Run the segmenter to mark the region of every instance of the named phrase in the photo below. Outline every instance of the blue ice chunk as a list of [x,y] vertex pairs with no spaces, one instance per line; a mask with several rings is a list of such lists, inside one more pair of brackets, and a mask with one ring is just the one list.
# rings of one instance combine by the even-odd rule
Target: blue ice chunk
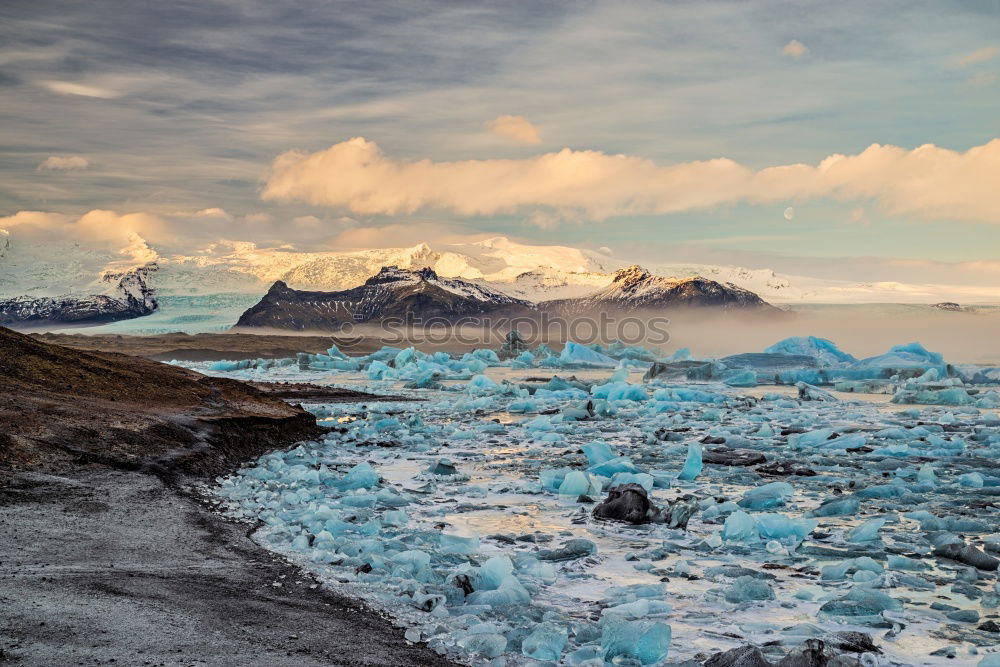
[[630,384],[626,382],[618,381],[592,387],[591,393],[594,397],[613,401],[617,400],[639,402],[643,402],[648,400],[649,396],[644,387],[640,385]]
[[601,612],[601,616],[614,616],[625,619],[638,619],[647,617],[651,615],[668,614],[672,609],[670,604],[663,601],[647,598],[641,598],[636,600],[605,608]]
[[633,473],[621,472],[615,474],[608,485],[608,489],[625,484],[633,483],[638,484],[648,491],[651,491],[655,485],[655,479],[652,475],[644,473]]
[[470,379],[466,387],[466,391],[471,395],[485,395],[495,393],[498,387],[497,383],[485,375],[476,375]]
[[725,600],[732,603],[740,603],[749,601],[770,600],[776,599],[773,590],[767,581],[747,575],[736,578],[729,587],[725,588],[724,595]]
[[465,598],[467,603],[473,605],[489,605],[493,607],[528,604],[531,600],[530,595],[514,575],[508,575],[503,578],[496,589],[486,590],[476,590]]
[[382,518],[383,524],[387,526],[398,527],[406,525],[408,521],[408,516],[404,510],[390,510],[385,512]]
[[345,476],[339,480],[330,480],[326,483],[342,490],[351,490],[363,488],[369,488],[378,485],[381,479],[379,474],[366,462],[362,462],[351,468]]
[[618,457],[589,468],[590,473],[603,477],[612,477],[618,473],[636,473],[637,469],[630,459],[626,457]]
[[701,444],[696,442],[691,442],[688,446],[688,450],[687,457],[681,472],[678,479],[687,480],[693,480],[701,473],[703,465]]
[[879,539],[879,531],[886,522],[886,518],[875,518],[867,521],[851,530],[848,534],[846,538],[848,542],[856,543],[871,542]]
[[613,452],[608,444],[602,441],[595,441],[590,443],[586,444],[581,447],[588,460],[589,466],[595,466],[615,458],[616,454]]
[[815,517],[850,516],[857,514],[860,508],[860,502],[856,497],[848,496],[841,497],[829,498],[823,501],[819,507],[807,513],[806,516]]
[[944,360],[941,354],[930,352],[917,342],[894,346],[885,354],[860,360],[855,363],[853,367],[902,368],[910,368],[917,367],[926,368],[932,366],[944,366]]
[[862,586],[855,586],[848,594],[839,599],[826,602],[820,609],[820,613],[829,616],[862,618],[867,617],[879,617],[882,612],[891,610],[896,611],[902,609],[902,603],[881,592]]
[[505,652],[507,645],[507,640],[503,635],[496,633],[470,633],[458,639],[456,643],[466,651],[489,658],[496,658],[500,656]]
[[835,366],[856,361],[854,356],[839,349],[832,341],[814,336],[797,336],[784,339],[766,348],[765,353],[812,356],[825,366]]
[[724,384],[733,387],[753,387],[757,386],[757,375],[755,371],[748,369],[733,369],[724,372],[721,378]]
[[522,654],[535,660],[552,661],[558,661],[568,641],[568,630],[563,626],[550,621],[538,624],[533,631],[522,640]]
[[874,485],[855,492],[855,495],[861,498],[881,499],[896,498],[903,498],[912,494],[905,486],[895,483],[890,484]]
[[600,646],[592,644],[587,644],[566,655],[565,660],[565,664],[575,667],[603,667],[604,663],[604,651]]
[[396,374],[395,370],[382,361],[375,360],[365,369],[364,373],[367,378],[373,380],[382,380],[395,378]]
[[416,574],[421,570],[428,567],[431,559],[430,554],[420,550],[408,550],[397,553],[389,559],[396,565],[398,569],[412,576]]
[[920,483],[932,486],[936,486],[938,481],[933,468],[930,463],[925,463],[920,468],[917,474],[917,479]]
[[887,557],[889,569],[907,571],[918,571],[930,569],[929,565],[923,561],[893,554],[889,554]]
[[510,558],[506,556],[496,556],[490,558],[481,566],[476,574],[474,588],[477,590],[493,590],[499,587],[504,579],[512,574],[514,570],[514,565]]
[[769,513],[756,516],[757,529],[761,537],[765,539],[783,539],[791,537],[802,540],[815,529],[819,522],[815,519],[796,519],[780,514]]
[[544,469],[540,471],[539,476],[542,487],[552,491],[557,491],[569,473],[574,472],[570,468],[561,468],[559,469]]
[[478,552],[480,547],[480,541],[478,536],[465,537],[445,534],[441,534],[438,548],[440,552],[454,554],[473,554]]
[[741,542],[746,542],[757,541],[759,537],[758,531],[755,520],[748,514],[741,510],[732,513],[726,518],[721,535],[722,539],[726,541]]
[[584,495],[594,497],[600,496],[602,488],[601,482],[585,472],[574,470],[566,475],[558,490],[559,495],[577,496]]
[[748,490],[738,504],[745,509],[758,510],[783,506],[786,500],[794,494],[794,488],[786,482],[773,482]]
[[671,640],[671,627],[664,623],[639,620],[631,621],[618,619],[611,616],[602,622],[603,627],[601,642],[605,660],[610,661],[619,656],[635,658],[643,665],[651,665],[661,662],[667,657]]
[[565,345],[559,357],[559,361],[562,365],[570,367],[574,366],[599,368],[603,367],[610,368],[617,366],[617,360],[595,351],[591,348],[573,341],[568,341]]
[[975,472],[961,474],[957,479],[960,486],[971,488],[983,488],[985,479],[981,473]]

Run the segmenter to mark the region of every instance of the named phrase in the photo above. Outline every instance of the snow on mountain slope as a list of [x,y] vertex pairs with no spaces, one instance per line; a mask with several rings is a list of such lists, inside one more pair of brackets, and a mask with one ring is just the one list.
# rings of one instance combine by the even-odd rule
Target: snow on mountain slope
[[[278,279],[299,290],[334,291],[358,286],[386,265],[407,269],[432,268],[441,278],[457,278],[476,282],[518,298],[538,301],[580,297],[610,285],[613,273],[636,262],[585,249],[562,246],[526,245],[499,236],[474,243],[429,245],[424,242],[412,247],[363,250],[306,252],[289,246],[261,248],[250,242],[220,241],[195,254],[160,254],[136,236],[123,248],[84,244],[56,239],[46,243],[30,243],[0,229],[0,297],[90,294],[102,292],[101,276],[109,271],[156,262],[159,268],[151,284],[158,295],[192,297],[225,294],[262,294]],[[772,303],[933,303],[946,300],[969,303],[996,303],[1000,298],[998,288],[885,282],[863,283],[778,274],[772,270],[671,262],[641,262],[654,275],[680,279],[697,275],[721,283],[732,283]]]

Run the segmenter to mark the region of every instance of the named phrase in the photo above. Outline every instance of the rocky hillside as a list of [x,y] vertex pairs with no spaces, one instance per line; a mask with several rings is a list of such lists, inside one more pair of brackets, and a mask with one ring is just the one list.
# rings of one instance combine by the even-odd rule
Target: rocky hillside
[[722,283],[697,276],[677,279],[657,276],[637,265],[615,271],[610,285],[585,297],[544,302],[542,308],[563,312],[588,312],[602,310],[615,310],[621,312],[686,308],[704,308],[747,311],[779,311],[754,293],[730,283]]
[[493,314],[529,312],[533,307],[530,303],[478,284],[458,279],[442,279],[431,269],[406,270],[395,267],[383,267],[378,273],[367,280],[363,285],[346,290],[331,292],[293,290],[282,281],[275,282],[260,302],[243,313],[234,328],[264,328],[298,330],[335,330],[345,323],[378,322],[393,318],[403,321],[441,319],[451,322]]
[[121,354],[84,352],[50,344],[0,327],[0,424],[0,464],[49,466],[67,462],[102,463],[114,467],[169,472],[213,473],[263,454],[319,433],[312,414],[238,381],[204,376],[182,368]]

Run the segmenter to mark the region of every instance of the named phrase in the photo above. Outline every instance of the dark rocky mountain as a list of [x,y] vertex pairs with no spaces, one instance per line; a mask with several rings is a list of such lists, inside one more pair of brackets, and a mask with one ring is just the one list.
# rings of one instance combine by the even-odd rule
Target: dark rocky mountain
[[783,312],[761,299],[757,294],[730,283],[725,284],[698,276],[677,279],[657,276],[637,265],[615,271],[612,282],[609,286],[584,297],[544,302],[541,308],[562,312],[585,312],[599,310],[612,310],[625,311],[688,308],[708,308],[726,310]]
[[392,266],[383,268],[362,285],[346,290],[330,292],[294,290],[282,281],[276,281],[261,300],[242,314],[234,328],[253,327],[298,330],[335,330],[345,323],[379,322],[393,317],[403,321],[442,319],[452,323],[461,319],[492,315],[515,315],[533,311],[531,303],[471,282],[457,279],[441,279],[432,269],[406,270]]
[[941,302],[932,305],[933,308],[940,310],[954,312],[963,312],[967,310],[966,308],[957,303],[953,302]]
[[106,293],[77,296],[42,297],[20,296],[0,300],[0,324],[11,326],[40,326],[50,324],[97,324],[139,317],[150,314],[159,306],[149,282],[151,274],[158,269],[155,263],[147,265],[119,272],[106,272],[101,280],[108,285]]

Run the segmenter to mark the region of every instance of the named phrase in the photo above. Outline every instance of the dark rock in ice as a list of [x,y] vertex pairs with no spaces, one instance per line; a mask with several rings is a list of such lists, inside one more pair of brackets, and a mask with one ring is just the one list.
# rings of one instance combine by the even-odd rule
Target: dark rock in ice
[[933,551],[933,555],[963,563],[984,571],[996,571],[1000,565],[1000,560],[987,554],[981,550],[973,546],[960,543],[949,543],[936,547]]
[[535,556],[540,560],[558,562],[573,560],[593,555],[597,552],[597,547],[592,541],[580,538],[575,538],[568,541],[556,549],[548,549],[539,551]]
[[682,497],[668,502],[666,507],[658,510],[655,515],[651,517],[651,521],[655,523],[665,523],[669,528],[685,530],[690,519],[699,509],[697,499],[692,496],[686,495]]
[[458,474],[458,470],[449,459],[442,458],[437,460],[428,467],[427,472],[433,475],[448,476]]
[[474,592],[470,577],[466,575],[460,574],[455,576],[453,581],[454,585],[462,590],[463,594],[467,596]]
[[750,450],[741,450],[725,448],[714,448],[703,451],[702,459],[704,464],[711,464],[729,466],[751,466],[766,463],[767,459],[762,453]]
[[717,653],[712,656],[704,663],[704,667],[773,667],[771,662],[766,659],[758,647],[750,645],[745,645],[723,652]]
[[979,625],[977,629],[983,631],[993,633],[1000,633],[1000,624],[994,621],[990,620],[983,623]]
[[687,379],[687,374],[689,369],[706,366],[711,367],[711,364],[701,361],[689,361],[661,362],[654,362],[644,375],[642,380],[647,381],[655,378],[680,380],[681,379]]
[[774,667],[858,667],[861,663],[858,657],[845,653],[841,653],[835,648],[836,641],[830,644],[820,639],[807,639],[803,646],[793,650],[777,663]]
[[593,514],[595,518],[625,522],[637,525],[650,522],[649,513],[652,506],[649,500],[647,492],[640,484],[630,483],[617,486],[609,490],[607,498],[595,507]]
[[957,610],[946,613],[946,617],[950,620],[965,623],[977,623],[980,619],[979,613],[974,610]]
[[514,358],[518,356],[529,349],[529,346],[516,329],[512,329],[506,335],[505,341],[498,351],[498,357],[502,360],[506,360]]
[[577,499],[576,503],[592,504],[596,501],[588,495],[580,495]]
[[814,470],[802,467],[796,467],[793,462],[781,461],[762,466],[756,469],[759,474],[778,477],[793,476],[807,477],[816,476],[817,474]]
[[863,653],[868,652],[880,654],[882,651],[875,645],[871,636],[866,633],[854,631],[841,631],[833,633],[826,638],[827,642],[837,649],[858,653]]
[[662,508],[656,506],[649,501],[647,490],[638,484],[630,483],[611,488],[606,499],[595,507],[593,514],[594,518],[624,522],[636,525],[648,523],[662,523],[671,528],[686,529],[689,520],[699,509],[697,499],[689,495],[670,501]]
[[725,444],[726,440],[724,437],[716,436],[711,436],[707,435],[699,441],[703,444]]

